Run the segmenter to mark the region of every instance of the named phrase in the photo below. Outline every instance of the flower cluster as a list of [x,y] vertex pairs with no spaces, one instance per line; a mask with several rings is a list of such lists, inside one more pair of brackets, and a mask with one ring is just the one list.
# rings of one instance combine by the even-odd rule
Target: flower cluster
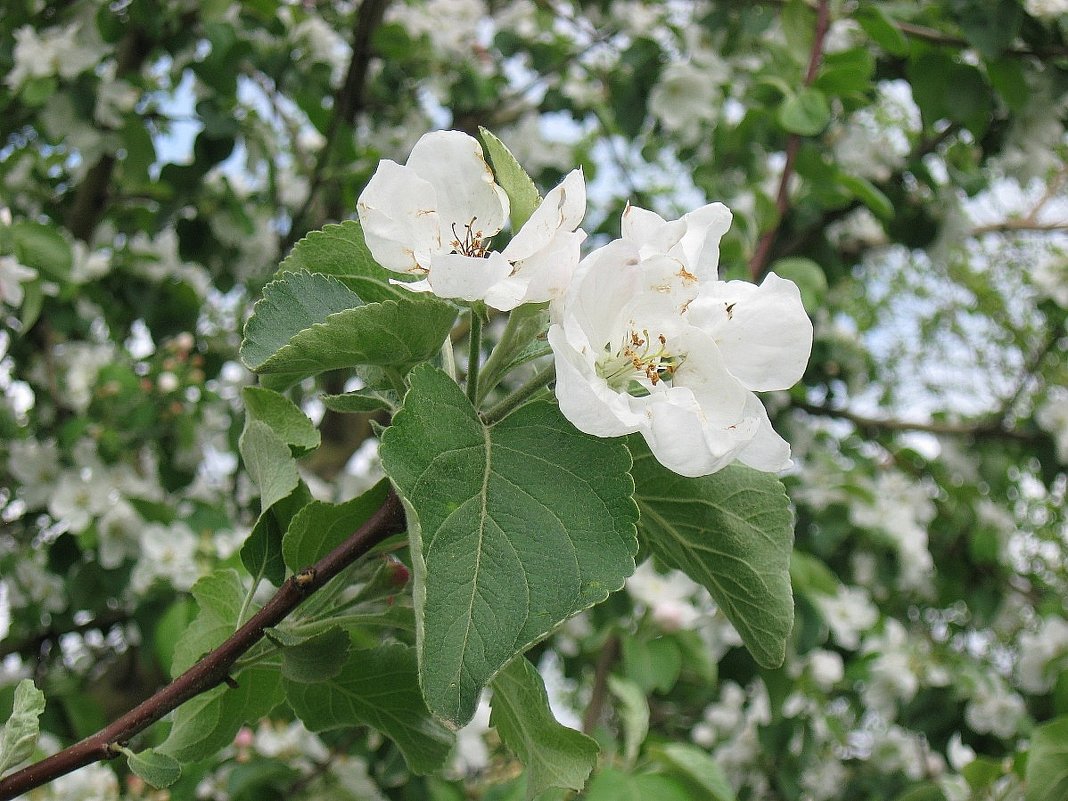
[[508,194],[496,181],[477,141],[461,132],[441,131],[422,136],[404,166],[383,160],[357,203],[369,250],[384,268],[422,278],[404,286],[446,298],[482,302],[503,312],[524,304],[550,301],[551,323],[547,336],[556,361],[556,392],[562,413],[581,431],[605,438],[640,433],[660,463],[683,476],[709,475],[736,460],[760,470],[777,471],[789,465],[790,448],[774,430],[755,391],[786,390],[802,378],[811,349],[812,327],[795,284],[770,273],[759,286],[743,281],[720,281],[718,275],[719,244],[733,217],[724,204],[711,203],[672,222],[642,208],[628,207],[622,216],[622,236],[578,261],[585,234],[577,228],[585,212],[585,186],[580,170],[570,172],[499,252],[491,241],[503,228],[509,212]]

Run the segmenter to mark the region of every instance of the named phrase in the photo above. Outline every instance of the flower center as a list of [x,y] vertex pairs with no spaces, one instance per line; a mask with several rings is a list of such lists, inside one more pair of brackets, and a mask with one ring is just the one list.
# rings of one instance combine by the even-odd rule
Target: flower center
[[482,258],[486,257],[489,249],[491,237],[486,237],[483,231],[474,227],[478,217],[473,217],[471,221],[463,226],[462,233],[457,231],[457,223],[452,224],[453,239],[450,243],[453,253],[468,256]]
[[595,363],[596,373],[614,390],[624,392],[636,397],[643,397],[650,394],[650,388],[661,384],[670,385],[674,375],[685,359],[684,355],[671,353],[668,349],[666,337],[662,334],[652,337],[646,328],[640,334],[632,329],[624,338],[620,347],[614,351],[610,343],[606,343],[603,354]]

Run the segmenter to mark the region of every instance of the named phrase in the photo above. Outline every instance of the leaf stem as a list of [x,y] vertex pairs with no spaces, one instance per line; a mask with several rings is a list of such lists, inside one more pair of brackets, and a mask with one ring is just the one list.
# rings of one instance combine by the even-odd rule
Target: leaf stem
[[469,355],[467,368],[466,389],[467,396],[474,405],[478,399],[478,386],[481,355],[482,329],[482,318],[478,309],[473,305],[470,312],[469,347]]
[[531,399],[555,379],[556,375],[555,361],[536,374],[507,397],[502,400],[483,415],[484,422],[491,425],[499,421]]

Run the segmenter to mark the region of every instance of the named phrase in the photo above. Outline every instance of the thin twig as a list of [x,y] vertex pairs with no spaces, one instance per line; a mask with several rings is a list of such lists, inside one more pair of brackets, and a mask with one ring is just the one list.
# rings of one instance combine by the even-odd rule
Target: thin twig
[[949,435],[967,436],[979,438],[1000,438],[1024,442],[1032,442],[1037,439],[1032,433],[1003,427],[999,420],[991,420],[963,423],[914,421],[891,418],[877,418],[865,416],[846,409],[840,409],[796,400],[792,405],[812,415],[838,418],[848,421],[859,429],[867,431],[898,432],[910,431]]
[[601,718],[608,691],[608,678],[618,656],[620,643],[618,635],[610,635],[602,647],[595,666],[594,682],[589,703],[585,710],[582,721],[582,732],[588,735],[592,734]]
[[0,801],[7,801],[89,764],[114,757],[114,744],[122,745],[186,701],[227,681],[234,663],[264,638],[266,628],[278,625],[308,597],[387,537],[404,529],[404,513],[397,495],[391,491],[379,509],[345,541],[313,566],[290,578],[262,608],[228,639],[167,686],[99,732],[49,757],[0,780]]
[[[786,158],[779,184],[776,199],[777,218],[775,224],[761,236],[749,265],[750,278],[755,282],[760,282],[770,262],[771,252],[789,205],[789,185],[794,173],[796,159],[803,139],[800,134],[792,133],[788,139],[786,149]],[[820,0],[817,12],[817,20],[807,68],[803,83],[805,87],[811,86],[815,79],[822,59],[824,42],[830,23],[830,0]]]

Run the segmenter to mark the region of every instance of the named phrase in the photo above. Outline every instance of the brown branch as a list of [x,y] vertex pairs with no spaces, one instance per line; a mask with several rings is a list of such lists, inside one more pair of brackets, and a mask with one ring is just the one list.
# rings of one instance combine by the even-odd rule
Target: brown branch
[[607,696],[608,688],[607,683],[610,672],[618,656],[620,644],[619,637],[611,634],[605,642],[596,661],[594,681],[590,699],[583,716],[582,723],[582,732],[588,735],[592,734],[601,717]]
[[[66,226],[76,238],[89,243],[99,223],[107,209],[111,179],[117,160],[113,154],[106,153],[89,169],[76,191],[74,199],[65,219]],[[122,78],[140,70],[155,45],[145,31],[134,26],[125,35],[119,45],[116,60],[116,78]],[[183,18],[183,26],[191,21]]]
[[[961,48],[972,48],[975,46],[965,38],[948,34],[933,28],[906,22],[895,20],[894,24],[907,36],[929,42],[933,44]],[[1060,47],[1036,48],[1020,47],[1005,49],[1004,54],[1014,56],[1030,56],[1043,58],[1068,56],[1068,48]]]
[[[777,235],[789,206],[789,184],[794,173],[796,160],[802,140],[801,134],[791,133],[787,141],[786,159],[780,179],[776,199],[777,219],[773,226],[762,235],[749,265],[751,279],[758,283],[766,271]],[[807,88],[815,81],[822,58],[824,41],[830,24],[830,0],[820,0],[817,12],[817,20],[807,68],[803,84]]]
[[995,234],[1021,232],[1050,233],[1057,232],[1068,232],[1068,221],[1048,223],[1033,222],[1027,219],[1010,219],[979,226],[972,229],[971,234],[974,238],[990,234]]
[[99,732],[47,758],[0,780],[0,801],[6,801],[89,764],[115,757],[114,745],[123,744],[186,701],[227,681],[235,663],[264,637],[266,628],[277,625],[296,609],[301,602],[386,538],[403,530],[405,526],[403,510],[395,493],[391,490],[382,506],[346,540],[313,566],[290,578],[264,606],[228,639],[167,686]]
[[874,418],[858,414],[845,409],[839,409],[801,401],[794,401],[792,406],[815,416],[834,417],[848,421],[861,430],[872,432],[905,432],[912,431],[936,434],[967,436],[978,438],[1000,438],[1023,442],[1034,442],[1037,438],[1028,432],[1002,427],[1000,420],[962,423],[912,421],[889,418]]
[[355,15],[352,36],[352,53],[345,77],[334,98],[333,112],[325,137],[325,141],[309,178],[308,193],[303,204],[294,215],[290,229],[281,246],[280,258],[309,228],[307,221],[319,192],[323,185],[336,143],[343,123],[351,125],[366,103],[366,79],[373,52],[371,40],[376,29],[381,25],[389,0],[363,0]]
[[19,654],[25,656],[36,655],[45,644],[56,641],[65,634],[79,634],[94,630],[106,632],[114,626],[128,622],[131,618],[131,614],[122,610],[104,614],[85,623],[72,625],[68,627],[50,627],[35,634],[19,640],[14,640],[0,644],[0,660],[12,654]]

